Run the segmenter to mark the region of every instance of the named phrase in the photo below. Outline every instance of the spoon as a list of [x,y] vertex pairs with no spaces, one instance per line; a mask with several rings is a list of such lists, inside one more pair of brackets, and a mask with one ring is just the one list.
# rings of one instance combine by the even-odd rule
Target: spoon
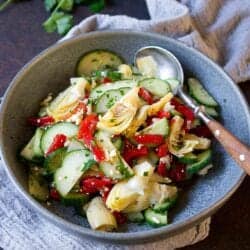
[[179,86],[178,84],[174,90],[173,88],[173,93],[178,95],[194,112],[195,116],[199,117],[207,126],[218,141],[222,144],[225,149],[237,163],[240,167],[244,169],[247,174],[250,175],[250,151],[249,147],[245,145],[241,142],[225,128],[219,123],[205,113],[204,112],[201,106],[194,102],[189,95],[185,93],[183,89],[184,75],[182,67],[179,61],[172,53],[167,50],[157,46],[146,46],[148,47],[143,47],[137,51],[134,60],[136,66],[137,59],[148,56],[151,56],[155,62],[157,66],[156,77],[163,79],[173,78],[179,80]]

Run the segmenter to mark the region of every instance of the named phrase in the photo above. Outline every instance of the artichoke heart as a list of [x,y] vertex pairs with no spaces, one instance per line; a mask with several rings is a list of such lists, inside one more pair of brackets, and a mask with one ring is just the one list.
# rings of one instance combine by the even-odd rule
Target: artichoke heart
[[114,211],[122,211],[124,210],[131,205],[136,203],[137,199],[141,196],[144,196],[148,187],[149,178],[144,177],[140,176],[134,176],[128,180],[117,183],[112,189],[109,194],[106,201],[106,206],[110,209]]
[[119,134],[126,130],[130,125],[137,112],[138,109],[142,106],[142,102],[139,97],[138,94],[139,89],[140,88],[136,87],[132,89],[126,94],[126,95],[121,98],[119,102],[118,102],[109,109],[103,117],[101,117],[97,125],[97,127],[111,133],[112,134]]
[[177,191],[178,191],[176,186],[172,186],[164,184],[154,183],[153,182],[151,189],[151,193],[149,198],[150,200],[150,204],[155,204],[164,202],[166,199],[175,197],[177,195]]
[[185,138],[184,132],[182,129],[184,123],[184,119],[182,117],[178,116],[174,116],[173,121],[171,125],[170,131],[169,142],[169,151],[174,155],[178,157],[182,157],[183,155],[193,151],[195,148],[199,143],[200,142],[196,139],[190,138]]
[[158,101],[151,105],[150,106],[148,110],[148,116],[152,116],[156,114],[172,99],[173,95],[172,93],[169,93],[167,94]]
[[64,120],[65,117],[78,105],[79,101],[80,100],[84,98],[85,94],[85,90],[89,88],[89,84],[87,80],[82,77],[78,77],[80,78],[73,78],[74,80],[74,84],[69,87],[57,96],[50,104],[47,108],[47,114],[51,116],[57,121]]
[[198,144],[193,148],[199,150],[204,150],[209,148],[211,144],[211,140],[203,137],[199,137],[193,134],[185,134],[184,139],[185,140],[194,140],[198,141]]
[[147,118],[147,114],[149,107],[147,104],[139,109],[130,125],[125,131],[124,134],[129,138],[133,136],[140,127],[140,126],[144,124]]

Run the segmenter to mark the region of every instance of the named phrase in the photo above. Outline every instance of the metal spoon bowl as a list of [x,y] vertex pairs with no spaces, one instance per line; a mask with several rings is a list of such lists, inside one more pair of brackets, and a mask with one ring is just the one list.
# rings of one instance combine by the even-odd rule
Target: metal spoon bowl
[[206,124],[213,134],[231,156],[238,164],[238,165],[245,170],[248,175],[250,175],[250,151],[249,147],[245,145],[241,142],[225,128],[219,123],[206,114],[204,112],[203,108],[192,100],[190,96],[183,90],[184,75],[182,67],[178,59],[169,51],[163,48],[156,46],[146,46],[148,47],[143,47],[138,50],[135,55],[134,61],[136,66],[137,59],[148,56],[151,56],[154,60],[157,66],[156,75],[154,76],[164,80],[171,78],[174,78],[179,81],[179,86],[178,84],[174,90],[173,88],[173,93],[178,95],[186,104],[188,106],[194,111],[195,115],[199,117]]

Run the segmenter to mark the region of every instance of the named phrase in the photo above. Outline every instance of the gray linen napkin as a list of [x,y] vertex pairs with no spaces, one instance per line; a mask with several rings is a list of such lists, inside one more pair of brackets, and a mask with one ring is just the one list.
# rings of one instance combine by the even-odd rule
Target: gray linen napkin
[[[150,31],[159,33],[176,38],[187,44],[199,50],[214,60],[221,64],[236,82],[245,81],[250,79],[250,50],[249,46],[250,36],[250,0],[182,0],[178,1],[172,0],[145,0],[152,20],[138,20],[132,17],[124,16],[94,15],[84,20],[78,25],[73,28],[64,39],[80,34],[96,30],[121,29],[128,29],[140,31]],[[159,249],[170,250],[193,244],[207,237],[209,231],[210,217],[199,225],[173,237],[157,242],[133,246],[125,246],[121,247],[109,244],[103,244],[76,237],[64,231],[48,222],[33,210],[20,196],[8,179],[1,165],[0,168],[0,247],[7,249],[23,249],[27,250],[44,249],[59,249],[63,250],[74,249],[142,249],[149,250]]]
[[64,39],[80,34],[97,30],[122,29],[129,29],[135,31],[149,31],[159,33],[171,37],[176,38],[188,45],[193,47],[205,54],[212,59],[220,64],[236,83],[242,82],[250,79],[250,49],[249,45],[250,39],[250,0],[181,0],[177,1],[173,0],[146,0],[151,20],[139,20],[131,17],[120,15],[115,16],[103,15],[94,15],[84,20],[70,31]]

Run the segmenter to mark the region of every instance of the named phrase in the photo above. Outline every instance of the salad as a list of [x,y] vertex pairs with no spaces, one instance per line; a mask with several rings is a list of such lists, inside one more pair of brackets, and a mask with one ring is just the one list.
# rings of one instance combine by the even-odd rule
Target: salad
[[[29,124],[35,128],[34,135],[20,153],[21,158],[29,167],[28,185],[30,194],[41,202],[58,202],[75,208],[79,215],[86,217],[92,229],[96,230],[109,231],[117,229],[119,225],[127,222],[146,223],[154,227],[168,225],[168,212],[177,202],[179,183],[188,180],[197,175],[205,175],[211,166],[212,151],[211,146],[211,134],[207,128],[181,100],[173,95],[172,90],[179,82],[174,79],[159,79],[155,77],[156,65],[152,57],[145,57],[138,59],[135,66],[125,64],[123,59],[115,53],[104,50],[90,51],[81,57],[76,66],[76,77],[70,78],[70,84],[66,89],[54,97],[50,93],[41,103],[41,108],[37,116],[28,119]],[[197,79],[189,78],[187,82],[187,87],[191,96],[212,116],[217,117],[218,104],[201,85]]]

